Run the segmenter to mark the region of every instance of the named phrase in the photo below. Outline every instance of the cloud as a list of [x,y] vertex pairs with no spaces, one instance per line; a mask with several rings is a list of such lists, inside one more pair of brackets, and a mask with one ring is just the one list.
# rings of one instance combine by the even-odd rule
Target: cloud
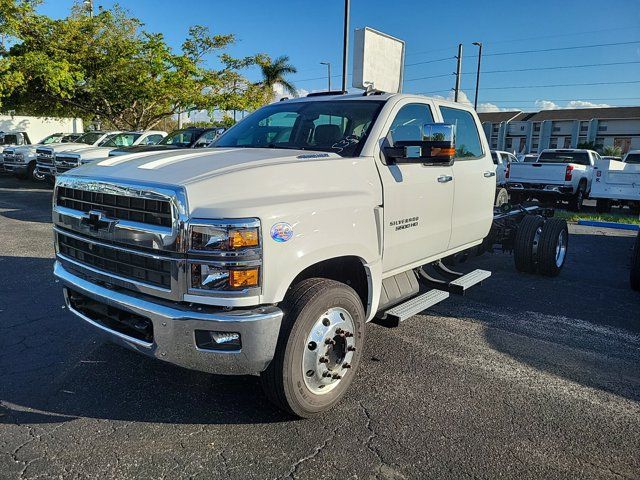
[[543,110],[549,110],[568,109],[591,108],[605,108],[612,106],[608,104],[598,104],[586,101],[577,100],[573,100],[568,102],[563,106],[549,100],[536,100],[535,104],[538,109]]
[[[274,102],[280,101],[283,98],[291,98],[291,95],[287,92],[285,92],[281,84],[276,84],[272,87],[275,93]],[[303,97],[307,95],[310,91],[303,89],[297,89],[297,97]]]
[[[509,109],[498,107],[497,105],[490,103],[479,103],[477,111],[480,113],[492,112],[509,111],[514,109]],[[461,103],[469,106],[473,106],[473,104],[466,93],[462,89],[459,93],[458,103]],[[451,101],[454,101],[455,93],[451,92],[445,97],[436,94],[435,98],[439,98]]]

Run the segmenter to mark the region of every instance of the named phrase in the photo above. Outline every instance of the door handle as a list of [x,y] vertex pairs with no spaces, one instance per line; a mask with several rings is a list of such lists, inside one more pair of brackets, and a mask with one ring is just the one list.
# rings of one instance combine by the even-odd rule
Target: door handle
[[487,178],[493,177],[496,176],[496,172],[492,171],[485,171],[483,174],[484,177]]
[[449,175],[442,175],[436,178],[439,183],[445,183],[449,182],[453,180],[453,176]]

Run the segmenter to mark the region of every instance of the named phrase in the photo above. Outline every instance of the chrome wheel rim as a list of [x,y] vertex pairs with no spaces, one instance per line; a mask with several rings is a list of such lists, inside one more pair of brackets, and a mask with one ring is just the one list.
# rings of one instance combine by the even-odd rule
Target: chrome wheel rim
[[566,233],[563,229],[559,234],[558,241],[556,247],[556,267],[560,267],[563,265],[566,253],[567,246],[566,237]]
[[320,316],[311,329],[305,344],[302,362],[302,372],[305,384],[310,391],[318,395],[327,394],[339,384],[350,371],[352,358],[357,347],[354,334],[355,323],[348,311],[342,308],[335,307],[329,309]]

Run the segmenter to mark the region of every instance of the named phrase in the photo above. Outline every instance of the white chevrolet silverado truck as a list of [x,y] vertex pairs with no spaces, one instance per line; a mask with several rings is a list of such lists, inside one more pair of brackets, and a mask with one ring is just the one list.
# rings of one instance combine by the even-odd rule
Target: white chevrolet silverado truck
[[163,131],[147,130],[149,131],[138,131],[122,132],[111,136],[97,146],[88,146],[55,152],[54,156],[55,170],[56,174],[65,172],[80,165],[109,157],[110,152],[118,148],[137,146],[155,145],[168,135]]
[[67,309],[118,343],[143,354],[188,368],[220,374],[260,374],[267,397],[283,410],[305,418],[329,409],[343,396],[361,363],[367,320],[395,324],[488,278],[489,271],[455,272],[454,261],[497,245],[514,252],[516,267],[525,272],[558,275],[564,263],[569,240],[566,223],[540,207],[494,207],[495,168],[476,112],[464,105],[413,95],[376,93],[367,95],[317,94],[264,106],[222,135],[211,148],[195,150],[149,151],[111,158],[82,166],[57,177],[53,205],[56,257],[54,273],[63,286]]
[[597,203],[596,208],[599,213],[608,213],[612,206],[628,206],[632,213],[636,215],[640,214],[640,152],[631,151],[625,157],[623,161],[604,159],[596,163],[594,167],[594,177],[590,197],[596,199]]
[[42,176],[36,174],[36,151],[38,147],[63,143],[69,143],[75,141],[82,134],[68,133],[55,133],[44,138],[37,144],[7,147],[2,153],[4,164],[4,170],[13,174],[21,179],[43,180]]
[[532,198],[544,201],[568,201],[570,208],[577,211],[582,209],[583,200],[588,197],[591,189],[593,170],[596,161],[600,160],[599,154],[595,151],[579,149],[544,149],[535,162],[526,162],[512,163],[507,170],[507,189],[514,203]]
[[82,149],[91,146],[99,146],[110,138],[121,132],[119,131],[91,131],[85,133],[79,137],[72,143],[60,144],[44,146],[36,148],[36,174],[49,182],[53,183],[56,174],[55,159],[55,153],[62,151],[72,151]]

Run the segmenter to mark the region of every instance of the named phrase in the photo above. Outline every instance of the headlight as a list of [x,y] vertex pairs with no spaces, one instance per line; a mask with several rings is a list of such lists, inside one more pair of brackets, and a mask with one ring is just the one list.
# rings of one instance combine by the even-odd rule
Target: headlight
[[195,219],[190,222],[188,233],[189,240],[188,257],[189,289],[192,293],[214,295],[218,292],[230,294],[248,294],[249,289],[253,295],[258,293],[260,288],[262,259],[260,223],[258,219],[216,220],[199,220]]
[[252,219],[245,221],[227,221],[200,223],[195,222],[190,225],[189,233],[190,243],[190,250],[198,252],[233,251],[248,248],[256,248],[260,246],[260,236],[259,221]]
[[258,287],[260,282],[260,274],[258,266],[235,268],[237,267],[229,268],[222,266],[216,266],[204,263],[190,263],[190,288],[195,290],[208,291],[226,291],[241,290]]

